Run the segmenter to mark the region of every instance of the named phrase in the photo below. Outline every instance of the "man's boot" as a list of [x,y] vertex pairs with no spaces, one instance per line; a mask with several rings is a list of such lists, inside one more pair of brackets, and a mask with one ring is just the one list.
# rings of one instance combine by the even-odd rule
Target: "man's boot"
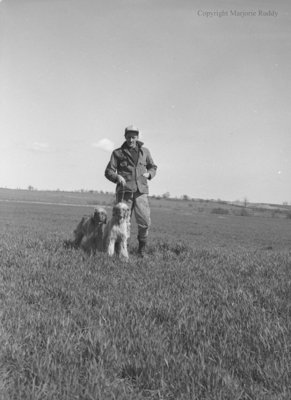
[[147,239],[138,239],[139,243],[138,251],[138,255],[142,258],[144,258],[145,254],[145,250],[147,242]]

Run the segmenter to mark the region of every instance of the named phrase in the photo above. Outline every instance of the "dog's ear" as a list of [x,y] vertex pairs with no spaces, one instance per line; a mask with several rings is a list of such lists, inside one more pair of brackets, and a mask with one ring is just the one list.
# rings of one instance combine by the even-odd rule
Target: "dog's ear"
[[126,204],[123,208],[123,215],[124,219],[127,219],[129,216],[129,209],[127,205]]
[[94,210],[93,218],[95,222],[98,221],[99,221],[99,211],[96,207]]
[[103,216],[104,215],[103,223],[106,224],[107,222],[107,214],[104,210]]

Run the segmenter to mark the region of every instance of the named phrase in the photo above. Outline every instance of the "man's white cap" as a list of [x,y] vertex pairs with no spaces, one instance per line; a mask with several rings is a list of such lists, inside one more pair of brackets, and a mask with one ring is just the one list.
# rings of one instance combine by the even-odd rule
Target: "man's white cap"
[[137,132],[135,133],[139,134],[139,129],[136,127],[132,125],[131,125],[125,128],[125,134],[129,132]]

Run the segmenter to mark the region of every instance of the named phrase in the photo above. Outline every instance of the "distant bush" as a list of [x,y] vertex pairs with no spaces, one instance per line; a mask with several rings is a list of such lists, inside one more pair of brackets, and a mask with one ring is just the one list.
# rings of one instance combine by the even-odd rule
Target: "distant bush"
[[250,213],[245,209],[247,208],[241,208],[238,213],[235,214],[238,216],[250,216]]
[[287,219],[291,219],[291,211],[290,211],[286,213],[286,217]]
[[225,215],[229,214],[229,210],[222,208],[213,208],[211,211],[212,214],[216,214]]
[[184,194],[181,198],[182,198],[182,200],[186,201],[187,200],[191,200],[191,199],[188,195]]

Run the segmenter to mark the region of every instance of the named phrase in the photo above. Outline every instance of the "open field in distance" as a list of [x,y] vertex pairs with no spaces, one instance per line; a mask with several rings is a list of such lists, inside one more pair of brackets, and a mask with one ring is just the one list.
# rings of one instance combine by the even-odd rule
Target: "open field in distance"
[[204,399],[287,400],[291,399],[291,220],[288,215],[290,207],[253,205],[242,207],[221,202],[151,199],[152,213],[152,225],[147,258],[141,261],[136,255],[136,227],[134,223],[129,246],[131,260],[127,263],[108,259],[103,253],[90,257],[77,250],[65,250],[61,242],[70,236],[81,216],[90,213],[96,204],[104,205],[109,213],[115,197],[111,194],[22,191],[0,189],[0,316],[0,399],[114,399],[129,400],[144,399],[199,400]]

